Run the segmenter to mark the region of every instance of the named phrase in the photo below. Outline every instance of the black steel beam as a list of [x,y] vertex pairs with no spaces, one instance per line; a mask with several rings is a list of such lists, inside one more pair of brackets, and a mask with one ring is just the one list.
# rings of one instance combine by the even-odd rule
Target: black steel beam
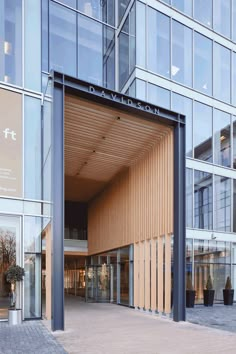
[[52,232],[52,320],[51,325],[53,331],[60,330],[64,330],[64,87],[62,83],[54,83],[53,92],[53,104],[52,127],[52,199],[53,203],[52,224],[53,225]]
[[174,133],[174,261],[173,270],[174,274],[173,301],[173,317],[174,321],[185,321],[186,316],[185,312],[185,299],[186,295],[185,290],[185,253],[186,231],[185,208],[185,125],[179,123],[175,126]]

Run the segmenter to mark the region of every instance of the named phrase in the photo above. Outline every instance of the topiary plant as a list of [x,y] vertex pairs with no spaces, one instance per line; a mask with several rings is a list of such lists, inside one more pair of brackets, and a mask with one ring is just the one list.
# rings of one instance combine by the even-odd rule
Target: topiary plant
[[228,276],[226,281],[225,288],[226,289],[232,289],[232,286],[230,276]]
[[212,290],[213,289],[213,285],[211,275],[209,275],[207,280],[206,287],[207,290]]
[[25,272],[23,268],[17,265],[13,265],[9,267],[5,273],[7,283],[11,283],[11,292],[12,290],[11,297],[11,307],[15,308],[16,310],[16,295],[15,288],[16,282],[24,280],[23,279],[24,274],[25,276]]
[[191,277],[189,276],[187,277],[186,290],[194,290],[192,284]]

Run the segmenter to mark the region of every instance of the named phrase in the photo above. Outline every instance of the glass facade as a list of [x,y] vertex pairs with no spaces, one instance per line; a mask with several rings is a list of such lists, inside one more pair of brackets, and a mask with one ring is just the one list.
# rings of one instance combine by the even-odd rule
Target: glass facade
[[[229,253],[232,258],[231,264],[236,264],[234,238],[236,231],[236,110],[236,0],[176,0],[156,1],[152,7],[139,1],[121,0],[102,1],[98,0],[41,0],[32,1],[12,0],[1,0],[0,5],[0,97],[4,96],[3,91],[17,93],[22,104],[19,110],[18,122],[22,120],[21,134],[22,138],[22,159],[15,158],[21,166],[20,194],[9,197],[1,188],[0,207],[0,221],[10,227],[4,214],[17,214],[16,234],[19,239],[17,249],[24,257],[19,258],[19,263],[25,266],[24,299],[25,318],[36,318],[41,316],[41,243],[40,239],[50,216],[51,204],[51,112],[50,89],[47,78],[50,71],[55,70],[108,88],[117,90],[166,108],[182,113],[186,116],[186,204],[187,236],[190,229],[198,229],[203,239],[187,242],[189,259],[188,264],[196,263],[195,267],[187,267],[194,270],[193,278],[199,290],[208,274],[213,274],[218,290],[222,286],[224,277],[231,271],[234,282],[235,267],[230,268]],[[109,270],[100,268],[95,275],[101,278],[107,270],[113,280],[113,298],[125,304],[129,301],[128,285],[130,276],[126,250],[110,256]],[[66,232],[70,240],[86,240],[87,236],[76,227]],[[209,240],[209,231],[216,233],[217,241]],[[200,289],[196,296],[201,300]],[[221,292],[217,290],[217,300]]]

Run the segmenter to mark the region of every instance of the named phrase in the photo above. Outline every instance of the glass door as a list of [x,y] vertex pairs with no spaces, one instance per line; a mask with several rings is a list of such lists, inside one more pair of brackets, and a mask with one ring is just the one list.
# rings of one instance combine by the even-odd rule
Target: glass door
[[86,266],[86,301],[89,302],[109,302],[110,300],[110,266],[106,264],[102,264],[104,265],[90,266]]
[[[6,282],[5,273],[9,266],[15,264],[21,265],[20,262],[20,217],[10,216],[6,216],[0,215],[0,320],[7,319],[8,315],[8,309],[10,305],[10,284]],[[20,305],[20,287],[18,284],[17,293],[18,296],[16,300],[18,305]]]

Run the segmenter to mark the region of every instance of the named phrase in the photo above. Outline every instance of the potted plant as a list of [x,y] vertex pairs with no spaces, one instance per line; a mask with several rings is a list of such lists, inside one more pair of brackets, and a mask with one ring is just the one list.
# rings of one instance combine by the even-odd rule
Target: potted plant
[[233,305],[234,293],[234,289],[232,289],[232,286],[230,277],[228,276],[226,281],[225,288],[224,290],[223,288],[223,295],[224,301],[224,305]]
[[186,290],[186,307],[188,308],[192,308],[194,307],[195,297],[196,292],[195,291],[193,288],[191,278],[190,276],[187,277]]
[[8,313],[8,321],[10,325],[20,324],[22,321],[22,310],[17,308],[16,307],[16,282],[21,282],[23,279],[24,274],[25,276],[25,272],[23,268],[17,265],[13,265],[9,267],[5,273],[6,277],[6,281],[11,284],[11,292],[10,296],[11,300],[11,304]]
[[213,285],[211,275],[209,275],[207,281],[206,285],[206,289],[203,290],[204,294],[204,306],[213,306],[214,298],[215,289],[214,291],[213,289]]

